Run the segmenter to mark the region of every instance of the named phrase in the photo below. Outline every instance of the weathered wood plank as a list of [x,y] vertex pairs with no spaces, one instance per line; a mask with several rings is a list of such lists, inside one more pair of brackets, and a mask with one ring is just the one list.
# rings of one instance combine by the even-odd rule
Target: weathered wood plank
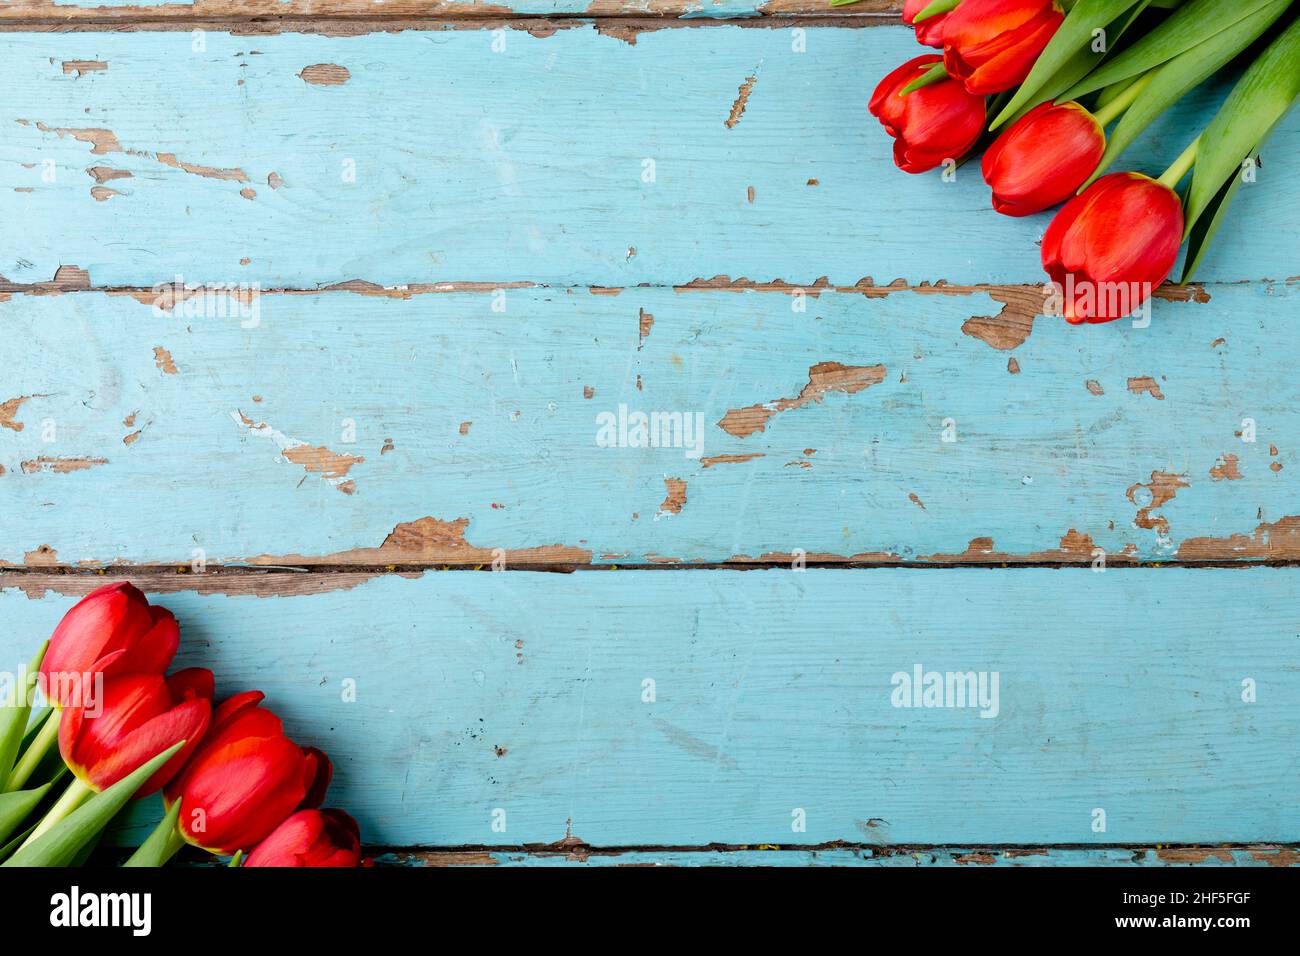
[[467,18],[574,15],[597,17],[645,17],[729,18],[796,14],[807,15],[896,17],[902,9],[901,0],[864,0],[845,8],[832,8],[827,0],[588,0],[504,0],[500,2],[478,2],[474,0],[387,0],[379,7],[371,0],[196,0],[192,3],[176,3],[163,0],[8,0],[0,9],[0,20],[47,21],[76,25],[99,21],[119,22],[137,19],[187,21],[199,19],[306,18],[380,18],[395,19],[433,16]]
[[[453,293],[260,295],[240,317],[228,297],[193,297],[167,313],[129,294],[14,295],[0,305],[0,469],[0,560],[14,565],[211,564],[406,566],[490,564],[495,556],[512,566],[750,561],[938,562],[1093,562],[1100,547],[1109,560],[1300,560],[1295,436],[1300,434],[1300,398],[1295,380],[1300,284],[1211,285],[1186,302],[1160,301],[1150,327],[1071,328],[1059,319],[1033,319],[1033,290],[892,289],[784,291],[628,289],[615,294],[528,288]],[[619,410],[680,416],[664,447],[630,447],[637,433],[618,429]]]
[[469,848],[449,850],[399,850],[376,853],[372,858],[376,866],[437,867],[478,866],[541,867],[586,866],[650,866],[654,867],[809,866],[914,868],[983,867],[1225,867],[1288,867],[1300,864],[1300,854],[1294,846],[1268,846],[1247,847],[1231,846],[1201,847],[1112,847],[1103,849],[1046,847],[831,847],[808,850],[771,847],[706,850],[670,849],[636,849],[593,852],[590,848],[561,847],[539,851],[515,851],[492,848]]
[[[1300,672],[1294,667],[1300,569],[932,570],[623,571],[566,575],[431,573],[412,581],[388,575],[347,591],[296,597],[167,594],[183,625],[180,664],[213,667],[222,694],[252,686],[264,690],[292,733],[331,752],[338,766],[331,800],[357,814],[368,842],[381,845],[683,846],[828,843],[1097,845],[1297,842],[1300,826],[1293,809]],[[62,577],[2,581],[0,660],[12,670],[72,603],[58,592]],[[893,674],[925,670],[982,673],[998,676],[997,716],[984,719],[976,708],[895,708]],[[505,832],[493,831],[495,809],[505,810]],[[1256,687],[1254,702],[1242,701],[1247,679]]]
[[[1040,282],[1037,241],[1047,217],[1013,221],[993,214],[976,166],[964,166],[953,183],[899,173],[890,161],[891,142],[864,108],[875,79],[918,49],[907,28],[667,29],[620,39],[586,23],[544,37],[513,30],[449,29],[344,37],[288,34],[253,38],[208,31],[196,53],[190,33],[12,33],[1,36],[0,220],[25,224],[0,236],[0,273],[13,283],[49,283],[60,267],[79,267],[96,286],[147,286],[174,278],[305,289],[355,279],[387,284],[451,281],[533,281],[556,285],[678,285],[719,276],[853,285],[862,279],[999,283]],[[1273,136],[1258,183],[1244,189],[1201,276],[1211,282],[1294,276],[1300,227],[1288,211],[1300,205],[1300,125],[1290,120]],[[1158,172],[1175,156],[1222,90],[1189,96],[1133,147],[1131,163]]]

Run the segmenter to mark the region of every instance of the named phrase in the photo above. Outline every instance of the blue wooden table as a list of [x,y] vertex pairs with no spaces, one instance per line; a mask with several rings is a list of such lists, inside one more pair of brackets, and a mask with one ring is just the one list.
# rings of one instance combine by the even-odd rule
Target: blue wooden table
[[[352,811],[382,861],[438,864],[781,863],[902,865],[1294,864],[1299,840],[1300,460],[1300,122],[1276,131],[1256,184],[1245,187],[1194,287],[1161,289],[1150,321],[1078,329],[1044,316],[1037,243],[1048,217],[998,218],[974,165],[949,182],[894,171],[888,139],[864,107],[876,79],[916,50],[890,1],[827,10],[820,0],[516,0],[512,3],[204,0],[189,5],[17,0],[0,16],[0,667],[14,668],[79,595],[108,580],[130,578],[182,618],[183,662],[215,668],[221,693],[260,687],[299,740],[326,748],[338,768],[331,801]],[[1190,95],[1132,149],[1125,164],[1158,173],[1225,92],[1214,85]],[[120,839],[137,840],[158,808],[147,800]]]

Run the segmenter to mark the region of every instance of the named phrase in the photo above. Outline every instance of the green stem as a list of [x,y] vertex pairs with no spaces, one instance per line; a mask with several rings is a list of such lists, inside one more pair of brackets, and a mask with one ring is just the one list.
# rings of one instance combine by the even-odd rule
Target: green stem
[[238,868],[241,864],[243,857],[243,850],[237,850],[228,864],[228,867],[234,868]]
[[21,789],[57,742],[60,721],[57,708],[51,708],[43,718],[44,722],[36,736],[15,765],[4,788],[5,793]]
[[1201,137],[1197,137],[1185,150],[1163,175],[1159,177],[1158,182],[1173,190],[1195,163]]
[[51,828],[74,812],[83,803],[97,793],[91,787],[75,776],[58,801],[54,804],[19,848],[19,851],[32,843]]
[[1097,122],[1103,127],[1108,125],[1133,104],[1154,78],[1156,70],[1152,70],[1131,84],[1109,102],[1093,111],[1093,115]]

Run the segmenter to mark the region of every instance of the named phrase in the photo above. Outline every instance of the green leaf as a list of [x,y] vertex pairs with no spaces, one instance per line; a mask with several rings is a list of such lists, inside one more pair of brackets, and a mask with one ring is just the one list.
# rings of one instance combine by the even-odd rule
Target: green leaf
[[97,848],[104,835],[110,827],[106,823],[106,827],[95,833],[89,841],[83,846],[78,851],[74,857],[67,865],[71,867],[80,867],[85,865],[92,854]]
[[4,843],[23,823],[52,787],[52,782],[34,789],[0,794],[0,844]]
[[49,765],[51,755],[56,766],[62,766],[62,760],[57,746],[61,715],[57,710],[51,709],[43,718],[36,723],[25,739],[21,755],[10,772],[4,788],[5,792],[23,789],[32,777]]
[[181,807],[181,800],[177,799],[166,812],[160,822],[145,841],[122,866],[127,867],[162,867],[185,843],[179,835],[177,824]]
[[[1121,53],[1110,59],[1069,90],[1064,96],[1074,99],[1150,70],[1194,48],[1245,19],[1252,17],[1267,7],[1276,6],[1277,0],[1234,0],[1226,3],[1222,0],[1191,0],[1163,22]],[[1281,15],[1281,9],[1273,17]]]
[[22,847],[0,867],[57,867],[69,865],[76,857],[79,851],[99,833],[145,782],[184,746],[183,741],[170,747],[107,789],[95,795],[29,845]]
[[1095,172],[1082,186],[1080,192],[1102,175],[1135,139],[1153,122],[1184,95],[1214,74],[1258,38],[1289,6],[1292,0],[1272,0],[1253,14],[1157,68],[1140,96],[1126,112],[1109,136],[1105,152]]
[[1081,51],[1088,51],[1093,40],[1093,30],[1105,28],[1137,4],[1141,0],[1078,0],[1040,56],[1028,76],[1011,101],[994,121],[991,128],[997,128],[1014,116],[1060,72]]
[[0,848],[0,863],[9,858],[12,854],[27,838],[37,825],[33,824],[15,836],[6,844]]
[[942,60],[935,63],[924,72],[901,89],[898,95],[903,96],[923,87],[928,86],[948,78],[948,73]]
[[913,23],[916,24],[921,23],[931,18],[951,11],[958,6],[961,0],[934,0],[916,14]]
[[[1017,120],[1037,106],[1050,100],[1066,100],[1062,93],[1080,80],[1096,67],[1099,61],[1109,54],[1096,54],[1088,44],[1076,52],[1042,88],[1024,103],[1010,119]],[[1135,20],[1144,12],[1151,0],[1140,0],[1138,4],[1105,27],[1109,52],[1114,52],[1120,40]]]
[[13,689],[15,700],[0,708],[0,792],[5,789],[4,785],[12,770],[26,732],[31,708],[31,682],[39,671],[49,643],[47,639],[41,646],[16,683]]
[[1300,98],[1300,18],[1296,20],[1273,41],[1245,72],[1203,134],[1193,177],[1186,201],[1186,235],[1190,235],[1192,228],[1228,180]]
[[1185,285],[1190,282],[1204,257],[1226,214],[1227,210],[1244,181],[1242,170],[1238,169],[1229,179],[1206,207],[1205,214],[1201,215],[1190,232],[1188,239],[1188,249],[1180,284]]

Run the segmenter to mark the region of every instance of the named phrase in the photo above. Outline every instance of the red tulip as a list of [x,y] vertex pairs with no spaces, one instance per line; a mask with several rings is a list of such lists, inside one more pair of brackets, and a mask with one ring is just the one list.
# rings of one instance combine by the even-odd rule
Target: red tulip
[[902,17],[905,23],[914,26],[917,40],[924,45],[940,49],[944,46],[943,37],[943,25],[950,12],[941,13],[926,19],[919,24],[914,23],[915,17],[933,2],[933,0],[905,0]]
[[361,858],[358,825],[347,813],[337,809],[309,810],[298,811],[283,822],[250,853],[245,865],[252,867],[357,867]]
[[1183,236],[1184,216],[1178,195],[1166,185],[1138,173],[1122,172],[1104,176],[1064,206],[1046,230],[1041,248],[1043,265],[1062,300],[1062,313],[1071,324],[1108,322],[1129,315],[1145,302],[1153,290],[1168,277],[1177,259]]
[[83,693],[82,683],[93,680],[95,674],[106,675],[124,673],[163,674],[175,655],[179,640],[179,628],[171,612],[160,606],[151,606],[142,592],[129,583],[122,582],[97,588],[70,609],[55,630],[41,667],[41,681],[50,700],[64,707],[73,703],[89,703],[90,690]]
[[300,747],[284,735],[280,719],[275,714],[258,706],[265,696],[257,690],[233,696],[215,709],[208,735],[186,768],[164,789],[167,804],[182,799],[179,829],[185,841],[223,856],[254,847],[299,807],[315,807],[322,801],[333,769],[321,751]]
[[177,742],[187,743],[135,793],[137,799],[157,791],[170,780],[198,747],[208,727],[213,689],[213,672],[197,668],[177,672],[168,679],[156,674],[122,674],[104,680],[103,696],[90,707],[75,703],[64,710],[59,727],[59,747],[64,760],[73,773],[93,790],[102,791]]
[[963,0],[962,4],[945,18],[944,30],[945,64],[950,75],[963,81],[969,93],[982,95],[1002,92],[1023,82],[1039,56],[1063,21],[1064,15],[1056,0]]
[[1069,199],[1095,170],[1105,150],[1106,138],[1101,125],[1087,109],[1072,101],[1058,105],[1048,102],[1036,107],[1002,133],[984,154],[982,164],[983,178],[992,187],[994,209],[1009,216],[1026,216],[1054,206]]
[[879,83],[870,100],[869,111],[878,118],[895,141],[894,158],[897,165],[906,172],[919,173],[934,168],[947,160],[960,158],[975,144],[982,132],[986,117],[984,99],[967,92],[960,83],[948,78],[920,88],[904,96],[898,95],[900,90],[942,59],[938,55],[928,54],[917,57],[894,70]]

